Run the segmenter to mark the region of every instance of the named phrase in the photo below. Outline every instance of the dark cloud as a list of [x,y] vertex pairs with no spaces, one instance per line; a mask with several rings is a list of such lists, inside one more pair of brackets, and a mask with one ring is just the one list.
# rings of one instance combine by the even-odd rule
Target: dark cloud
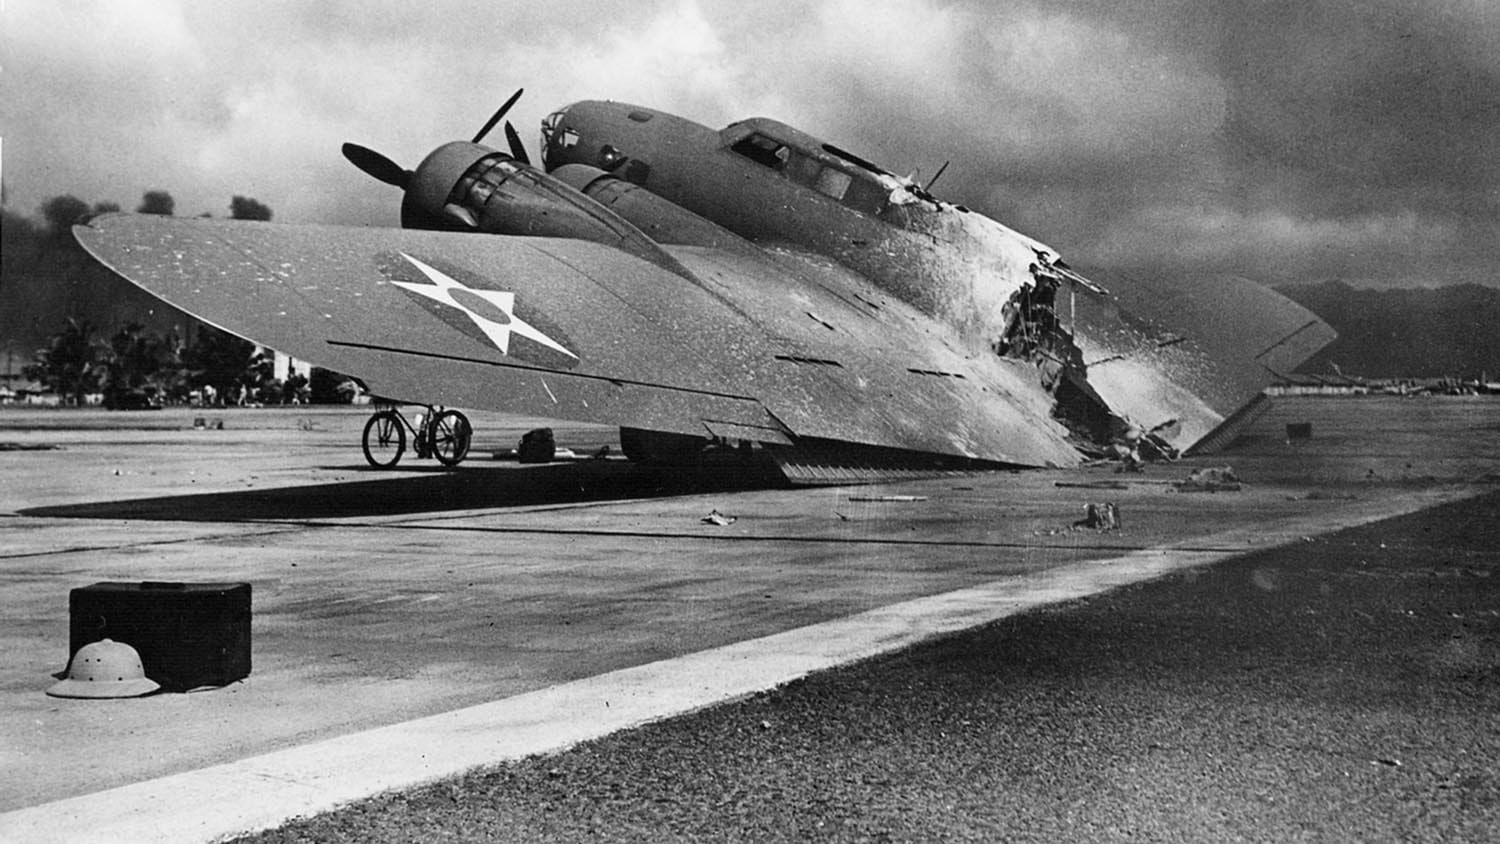
[[[1220,63],[1232,91],[1229,132],[1243,152],[1317,177],[1326,188],[1340,185],[1377,192],[1413,189],[1412,197],[1420,200],[1424,187],[1437,186],[1462,194],[1491,192],[1496,185],[1497,130],[1500,126],[1500,76],[1493,55],[1466,55],[1452,26],[1436,26],[1420,5],[1381,9],[1375,5],[1264,8],[1231,23]],[[1475,14],[1474,26],[1500,26],[1500,16]]]
[[[1045,127],[1035,148],[974,145],[968,163],[985,169],[967,182],[966,198],[1084,259],[1143,272],[1237,272],[1279,282],[1338,277],[1371,284],[1497,283],[1500,220],[1500,16],[1492,5],[1473,3],[1041,3],[996,11],[966,6],[972,26],[1043,37],[1041,75],[1025,77],[1030,96],[1009,96],[1001,83],[959,88],[956,96],[975,104],[1004,103],[1003,119]],[[979,189],[988,189],[987,203],[972,198]]]
[[610,98],[658,106],[715,126],[756,113],[777,117],[897,169],[929,175],[951,160],[938,190],[1060,248],[1075,262],[1139,273],[1234,272],[1276,283],[1337,277],[1374,286],[1500,281],[1500,5],[1470,0],[1320,0],[961,2],[660,0],[640,4],[567,0],[546,4],[439,2],[110,2],[10,0],[5,7],[8,56],[0,87],[4,115],[7,205],[28,214],[50,196],[66,194],[133,207],[145,189],[170,190],[181,212],[226,214],[231,196],[254,196],[284,221],[394,224],[396,197],[340,160],[338,144],[357,140],[410,165],[441,140],[468,136],[516,86],[529,91],[512,116],[529,138],[547,111],[578,98]]

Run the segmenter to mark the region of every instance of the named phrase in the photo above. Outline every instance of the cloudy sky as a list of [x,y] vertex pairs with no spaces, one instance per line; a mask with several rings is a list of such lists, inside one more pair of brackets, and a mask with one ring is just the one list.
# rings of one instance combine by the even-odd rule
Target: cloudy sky
[[1500,4],[1489,0],[1041,0],[1037,2],[848,0],[821,2],[715,0],[496,2],[152,0],[3,0],[0,22],[0,116],[6,209],[31,216],[45,199],[62,193],[134,208],[144,190],[169,190],[180,215],[227,215],[231,195],[248,195],[272,207],[276,221],[395,225],[399,196],[342,161],[339,144],[355,140],[410,166],[440,141],[469,137],[517,86],[527,90],[511,116],[535,150],[536,128],[546,112],[579,99],[616,99],[662,108],[716,127],[752,115],[776,117],[899,171],[930,175],[952,160],[935,192],[989,214],[1057,248],[1075,265],[1116,272],[1186,274],[1232,272],[1274,284],[1340,279],[1364,286],[1429,286],[1473,281],[1500,286]]

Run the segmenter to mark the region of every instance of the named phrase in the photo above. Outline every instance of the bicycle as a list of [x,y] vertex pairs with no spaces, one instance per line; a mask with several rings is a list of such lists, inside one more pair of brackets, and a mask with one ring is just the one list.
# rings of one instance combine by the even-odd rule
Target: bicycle
[[380,402],[376,411],[365,424],[362,437],[362,450],[368,463],[375,468],[392,468],[399,462],[405,451],[408,431],[411,435],[417,458],[433,457],[446,467],[457,466],[467,455],[472,440],[472,427],[466,416],[460,411],[427,405],[414,426],[403,414],[396,403]]

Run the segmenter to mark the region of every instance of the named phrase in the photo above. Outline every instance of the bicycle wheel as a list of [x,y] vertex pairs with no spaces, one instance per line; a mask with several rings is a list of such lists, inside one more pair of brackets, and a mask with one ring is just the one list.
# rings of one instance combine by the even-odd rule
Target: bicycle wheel
[[387,410],[378,412],[371,416],[364,428],[362,439],[362,445],[364,456],[370,465],[379,468],[387,468],[396,466],[405,450],[405,426],[396,412]]
[[467,453],[471,442],[472,429],[465,415],[455,410],[444,410],[432,424],[430,445],[434,456],[445,466],[454,466],[463,460]]

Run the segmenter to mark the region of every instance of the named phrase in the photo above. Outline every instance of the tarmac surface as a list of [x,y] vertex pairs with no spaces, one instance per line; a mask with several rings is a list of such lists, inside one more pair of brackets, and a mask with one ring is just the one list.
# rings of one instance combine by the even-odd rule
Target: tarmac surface
[[[1486,399],[1282,399],[1232,451],[1119,476],[1111,466],[1072,472],[986,473],[868,487],[787,490],[714,466],[682,476],[644,471],[615,459],[532,467],[485,458],[540,421],[476,415],[477,454],[453,472],[424,460],[386,471],[366,468],[356,446],[364,415],[352,410],[302,409],[137,413],[0,411],[0,584],[0,643],[11,657],[0,671],[0,839],[70,840],[56,821],[146,787],[300,750],[369,745],[391,730],[441,717],[494,717],[492,706],[657,666],[705,666],[728,653],[778,664],[763,689],[836,664],[1006,615],[993,609],[1013,592],[1032,595],[1006,612],[1290,543],[1491,492],[1500,476],[1500,402]],[[254,588],[254,671],[246,681],[210,691],[103,702],[58,700],[41,694],[67,660],[67,590],[102,580],[246,581]],[[354,769],[311,787],[326,798],[215,827],[171,822],[193,799],[155,807],[150,836],[201,841],[461,771],[418,767],[406,782],[383,780],[361,794]],[[670,687],[621,727],[751,694],[758,687],[730,684],[679,695]],[[1230,464],[1246,485],[1237,492],[1187,493],[1172,485],[1195,467]],[[790,658],[783,635],[821,641],[828,630],[862,630],[865,639],[808,662]],[[1116,502],[1124,527],[1111,533],[1074,529],[1086,502]],[[558,425],[558,441],[583,455],[615,440],[610,429]],[[552,741],[482,759],[488,765],[608,733],[559,732]],[[1478,700],[1466,716],[1493,734],[1493,701]],[[1311,440],[1285,440],[1287,422],[1312,422]],[[728,526],[703,522],[712,510],[735,518]],[[900,614],[896,634],[870,620]],[[1196,758],[1193,741],[1182,741],[1179,754]]]
[[1019,615],[970,632],[811,677],[749,699],[418,789],[382,796],[245,840],[250,841],[865,841],[1494,841],[1500,822],[1500,499],[1498,492]]

